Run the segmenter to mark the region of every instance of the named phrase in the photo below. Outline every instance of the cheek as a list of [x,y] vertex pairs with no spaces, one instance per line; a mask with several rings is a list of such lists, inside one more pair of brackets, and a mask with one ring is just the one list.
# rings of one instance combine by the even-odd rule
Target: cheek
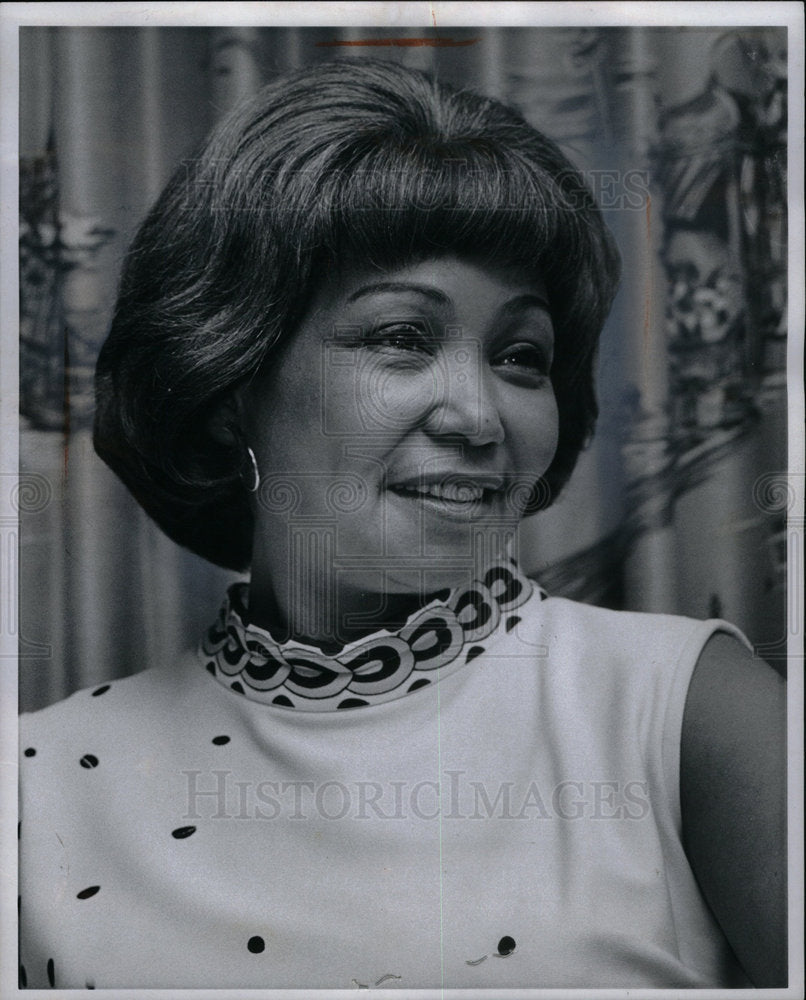
[[298,473],[308,473],[322,466],[327,437],[322,432],[322,423],[318,400],[310,384],[306,389],[279,382],[272,386],[267,386],[248,413],[247,436],[256,452],[265,494],[271,485],[295,479]]
[[556,453],[559,439],[559,413],[558,406],[555,395],[552,390],[549,408],[549,414],[548,419],[551,428],[551,432],[549,436],[548,445],[550,453],[549,461],[552,461]]
[[553,391],[549,390],[542,394],[537,403],[527,407],[521,407],[512,430],[516,443],[516,461],[519,473],[528,477],[537,479],[544,475],[556,452],[559,432],[558,408]]
[[391,367],[387,360],[375,358],[370,354],[358,352],[350,356],[334,357],[323,383],[321,411],[326,433],[340,435],[393,434],[406,431],[422,421],[439,397],[439,380],[432,371],[413,361],[408,365],[405,360]]

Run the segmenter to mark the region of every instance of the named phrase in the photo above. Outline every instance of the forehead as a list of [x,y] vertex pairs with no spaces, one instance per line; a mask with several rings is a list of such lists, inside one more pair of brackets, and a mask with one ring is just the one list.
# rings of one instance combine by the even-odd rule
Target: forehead
[[543,276],[534,269],[451,255],[441,255],[388,267],[344,263],[329,271],[320,284],[311,304],[317,310],[366,302],[375,303],[382,297],[408,294],[421,296],[435,305],[463,306],[470,300],[481,302],[506,299],[515,296],[529,295],[541,300],[548,310],[548,294]]

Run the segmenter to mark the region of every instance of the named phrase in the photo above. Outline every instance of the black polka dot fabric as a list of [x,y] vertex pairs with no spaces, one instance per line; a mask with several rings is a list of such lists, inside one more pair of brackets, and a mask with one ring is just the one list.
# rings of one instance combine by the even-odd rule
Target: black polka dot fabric
[[[20,975],[27,988],[90,989],[261,989],[268,985],[355,989],[354,983],[427,987],[441,961],[429,915],[439,911],[439,793],[433,786],[441,768],[457,767],[450,740],[449,710],[468,715],[456,700],[473,678],[485,690],[503,675],[484,658],[515,638],[509,606],[523,607],[530,592],[506,572],[421,610],[395,633],[340,647],[331,657],[312,649],[262,664],[248,663],[237,644],[220,656],[190,654],[178,663],[84,691],[25,725],[20,763],[27,810],[20,828],[22,889]],[[481,901],[467,931],[487,942],[487,955],[514,954],[487,904],[500,889],[485,856],[471,872],[455,868],[456,858],[445,854],[446,905],[456,870],[462,885],[480,885]],[[476,969],[453,941],[452,975]],[[473,988],[481,984],[469,978],[457,984]],[[504,969],[516,963],[488,962]],[[485,701],[475,695],[472,711]]]
[[499,955],[504,956],[510,955],[516,949],[516,941],[510,936],[507,935],[502,937],[498,943],[497,950]]

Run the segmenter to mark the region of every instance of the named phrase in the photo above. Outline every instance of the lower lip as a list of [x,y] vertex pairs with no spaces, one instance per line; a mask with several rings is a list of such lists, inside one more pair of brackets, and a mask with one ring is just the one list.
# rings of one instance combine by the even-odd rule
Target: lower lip
[[456,520],[466,521],[480,518],[489,515],[494,507],[494,501],[482,498],[477,500],[467,501],[450,500],[436,497],[429,494],[421,494],[389,490],[394,496],[415,505],[423,510]]

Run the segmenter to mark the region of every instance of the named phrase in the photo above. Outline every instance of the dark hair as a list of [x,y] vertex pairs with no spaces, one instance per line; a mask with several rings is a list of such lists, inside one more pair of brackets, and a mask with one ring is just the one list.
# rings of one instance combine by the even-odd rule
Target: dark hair
[[97,364],[95,448],[169,537],[219,565],[243,570],[250,562],[253,520],[242,480],[243,446],[222,444],[210,430],[210,416],[230,391],[270,362],[272,348],[296,329],[328,262],[346,260],[389,268],[446,253],[539,271],[546,284],[557,339],[552,377],[559,409],[559,447],[546,476],[542,507],[552,500],[567,480],[594,427],[597,411],[592,375],[596,346],[618,279],[618,253],[584,182],[559,149],[509,108],[477,94],[458,90],[396,64],[359,60],[328,63],[277,79],[221,123],[197,157],[179,168],[143,224],[129,252],[113,322]]

